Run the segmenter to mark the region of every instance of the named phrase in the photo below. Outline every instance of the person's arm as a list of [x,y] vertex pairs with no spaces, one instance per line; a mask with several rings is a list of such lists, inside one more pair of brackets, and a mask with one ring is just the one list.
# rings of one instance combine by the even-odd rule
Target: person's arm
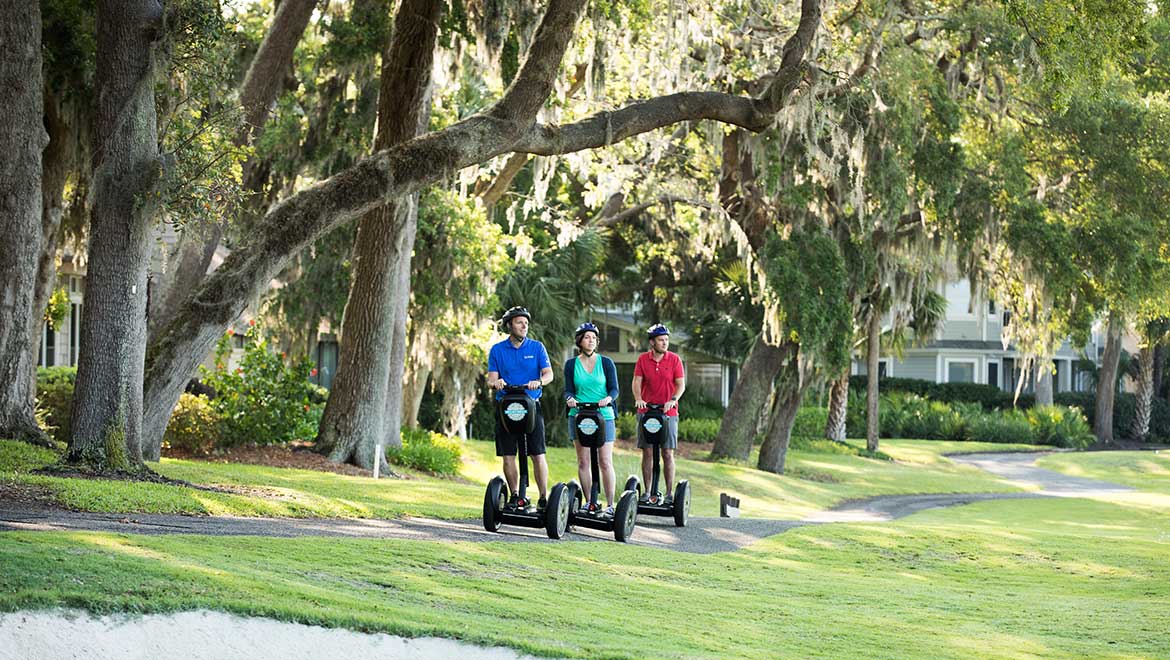
[[677,364],[675,371],[674,385],[675,389],[672,398],[668,400],[664,406],[664,410],[670,410],[677,407],[678,401],[686,390],[685,379],[685,373],[680,359]]
[[538,380],[530,381],[527,385],[528,389],[535,390],[544,386],[552,382],[554,379],[553,371],[550,365],[542,368]]
[[635,373],[632,382],[631,389],[635,399],[635,407],[638,409],[642,409],[646,407],[646,403],[642,398],[642,388],[643,378],[641,374]]
[[498,390],[503,388],[506,383],[500,377],[496,354],[494,350],[489,352],[489,360],[487,378],[487,383],[490,388]]
[[564,365],[564,399],[569,407],[576,407],[575,390],[575,384],[573,376],[574,362],[576,358],[569,358]]
[[616,367],[613,361],[607,357],[602,356],[602,365],[606,381],[607,393],[607,400],[603,399],[600,403],[602,406],[614,404],[616,413],[616,403],[620,395]]

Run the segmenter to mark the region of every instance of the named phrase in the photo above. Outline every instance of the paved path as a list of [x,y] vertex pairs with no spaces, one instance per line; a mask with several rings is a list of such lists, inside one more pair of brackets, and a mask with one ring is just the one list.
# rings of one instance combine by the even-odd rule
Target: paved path
[[[798,526],[839,522],[877,522],[893,520],[924,510],[990,500],[1082,495],[1130,490],[1119,485],[1067,476],[1032,466],[1041,453],[967,454],[950,457],[956,462],[973,465],[1035,490],[1026,493],[940,494],[883,496],[848,502],[800,520],[737,519],[692,517],[686,528],[676,528],[671,518],[641,515],[631,542],[637,545],[704,554],[735,550]],[[145,514],[107,514],[70,511],[41,504],[0,501],[0,531],[32,530],[43,531],[81,530],[141,534],[187,534],[232,536],[394,538],[439,541],[469,541],[550,542],[542,530],[505,526],[502,533],[485,532],[479,520],[442,520],[411,518],[398,520],[255,518],[189,516]],[[574,540],[612,540],[612,533],[581,529],[565,537]]]

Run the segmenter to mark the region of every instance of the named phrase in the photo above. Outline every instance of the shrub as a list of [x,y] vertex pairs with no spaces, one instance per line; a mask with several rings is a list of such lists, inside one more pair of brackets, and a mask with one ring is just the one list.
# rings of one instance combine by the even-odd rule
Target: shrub
[[1079,409],[1062,406],[1040,406],[1027,411],[1027,418],[1032,427],[1034,440],[1041,444],[1072,448],[1085,448],[1095,440],[1084,416]]
[[637,439],[637,422],[635,414],[631,413],[621,413],[616,420],[616,429],[617,437],[625,439]]
[[193,455],[207,455],[219,445],[221,439],[220,430],[220,418],[209,400],[205,396],[182,393],[166,429],[163,440],[163,448],[176,450]]
[[684,420],[689,419],[721,420],[725,410],[721,402],[715,398],[709,397],[702,391],[697,388],[686,392],[680,403],[680,408]]
[[716,419],[696,419],[683,417],[679,422],[678,429],[678,441],[683,442],[702,443],[713,442],[718,434],[721,422]]
[[386,450],[387,460],[397,465],[441,475],[455,475],[458,471],[462,457],[462,445],[461,440],[423,429],[402,428],[402,448],[391,447]]
[[969,418],[966,439],[973,441],[1000,443],[1034,443],[1033,428],[1024,412],[1017,410],[1006,410],[980,413]]
[[252,443],[264,445],[282,443],[297,439],[310,439],[315,436],[323,409],[322,405],[313,401],[318,398],[315,385],[308,381],[313,366],[304,357],[290,365],[285,364],[283,355],[269,350],[267,341],[261,338],[259,329],[253,326],[245,336],[244,355],[237,369],[227,369],[231,335],[230,331],[218,343],[215,355],[215,369],[201,368],[202,380],[218,393],[211,405],[221,418],[221,432],[223,443],[229,445]]
[[827,423],[828,413],[827,408],[813,407],[801,407],[797,412],[792,431],[792,436],[796,436],[812,438],[823,437]]
[[45,423],[45,430],[59,442],[68,442],[71,434],[70,418],[76,371],[76,367],[37,368],[37,386],[36,403]]

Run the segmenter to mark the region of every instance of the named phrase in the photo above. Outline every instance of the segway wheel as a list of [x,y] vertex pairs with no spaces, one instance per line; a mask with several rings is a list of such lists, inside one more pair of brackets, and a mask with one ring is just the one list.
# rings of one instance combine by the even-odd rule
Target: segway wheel
[[640,481],[637,476],[632,475],[628,477],[623,490],[635,491],[636,495],[640,496],[642,488],[641,487]]
[[688,520],[691,501],[691,489],[687,480],[682,480],[676,485],[673,503],[673,514],[675,523],[677,527],[685,527]]
[[628,542],[632,535],[636,524],[637,510],[637,492],[632,490],[626,490],[621,495],[616,508],[614,518],[614,530],[615,540],[619,542]]
[[574,521],[578,511],[582,508],[583,500],[582,490],[579,484],[574,480],[566,484],[566,496],[569,501],[569,510],[566,528],[566,531],[572,531],[574,526]]
[[507,490],[506,481],[499,475],[490,480],[486,490],[483,509],[483,523],[485,530],[492,532],[498,532],[503,521],[501,515],[507,501]]
[[563,537],[568,526],[570,498],[564,483],[557,483],[551,490],[547,499],[547,506],[545,510],[545,526],[549,539],[559,539]]

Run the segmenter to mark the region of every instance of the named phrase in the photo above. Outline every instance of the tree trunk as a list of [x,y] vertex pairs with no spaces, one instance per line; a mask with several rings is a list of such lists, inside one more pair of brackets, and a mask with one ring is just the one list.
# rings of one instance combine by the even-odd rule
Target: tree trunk
[[[374,466],[376,444],[388,442],[401,447],[402,376],[405,357],[405,320],[409,294],[410,258],[417,226],[417,192],[394,201],[366,215],[360,220],[354,246],[354,279],[343,319],[338,368],[317,436],[318,451],[327,452],[331,461],[352,463],[372,470]],[[439,16],[443,3],[439,0],[403,0],[396,18],[393,38],[383,57],[382,85],[379,98],[379,125],[374,149],[382,150],[406,141],[421,133],[429,116],[427,105]]]
[[72,431],[67,461],[100,470],[142,470],[143,375],[146,334],[147,271],[150,259],[152,206],[147,200],[160,177],[162,165],[159,159],[154,92],[154,42],[162,35],[163,9],[153,0],[120,1],[99,0],[97,14],[96,122],[93,138],[93,206],[91,214],[87,285],[80,340],[81,348],[72,409]]
[[428,367],[414,365],[407,372],[407,377],[403,379],[405,383],[403,396],[404,404],[402,424],[404,427],[419,428],[418,416],[428,380],[432,372]]
[[1163,341],[1159,341],[1154,347],[1153,368],[1153,374],[1152,379],[1155,390],[1155,396],[1159,398],[1164,398],[1170,395],[1170,388],[1167,387],[1165,365],[1166,367],[1166,345],[1164,337]]
[[[237,145],[251,144],[259,137],[281,90],[295,50],[308,24],[318,0],[284,0],[279,3],[271,25],[251,62],[240,89],[240,103],[244,110],[244,124],[234,140]],[[222,238],[223,232],[219,224],[209,221],[199,226],[184,229],[171,262],[173,266],[165,275],[156,299],[160,302],[157,309],[152,311],[149,330],[151,343],[156,340],[158,332],[175,318],[181,306],[204,278],[213,255]],[[257,166],[250,160],[243,168],[250,173]]]
[[881,322],[881,315],[876,307],[871,310],[867,331],[867,450],[871,452],[878,451],[880,431],[879,386],[880,354]]
[[1098,374],[1095,409],[1094,432],[1099,444],[1108,445],[1113,443],[1114,400],[1121,347],[1121,336],[1124,325],[1115,312],[1111,312],[1108,319],[1106,344]]
[[839,377],[832,382],[830,387],[828,411],[825,435],[827,439],[842,442],[846,439],[846,428],[849,386],[849,369],[847,368]]
[[1144,441],[1148,439],[1154,389],[1154,348],[1147,344],[1141,348],[1139,354],[1135,411],[1130,432],[1133,439],[1139,441]]
[[512,151],[554,155],[604,146],[664,126],[692,119],[713,119],[756,131],[767,129],[787,102],[805,70],[804,56],[819,26],[821,15],[819,0],[802,0],[800,25],[786,43],[781,64],[764,92],[755,98],[712,92],[687,92],[658,97],[563,126],[536,124],[535,117],[548,99],[566,49],[586,3],[582,0],[551,0],[519,72],[500,100],[485,110],[436,132],[376,153],[345,170],[298,193],[273,207],[255,229],[188,301],[151,348],[147,366],[144,426],[147,437],[162,437],[166,422],[190,374],[221,336],[226,326],[262,293],[266,285],[288,259],[328,231],[371,210],[462,169]]
[[779,474],[784,474],[786,454],[790,443],[791,431],[805,391],[805,381],[802,371],[799,344],[786,342],[782,349],[785,354],[785,361],[777,377],[777,391],[768,431],[760,448],[758,469]]
[[40,3],[17,0],[0,0],[0,11],[5,17],[0,23],[0,89],[5,100],[5,119],[0,125],[0,235],[5,237],[6,247],[0,250],[0,438],[14,438],[48,445],[47,437],[38,428],[34,411],[35,389],[30,375],[34,324],[29,321],[41,313],[34,306],[39,247],[42,239],[42,153],[48,138],[43,123],[43,102]]
[[711,458],[728,458],[745,461],[749,458],[760,418],[765,415],[772,393],[773,383],[783,364],[784,352],[781,348],[768,344],[761,335],[754,342],[740,370],[740,374],[723,417],[711,454]]
[[1051,366],[1051,360],[1047,358],[1040,358],[1034,369],[1035,387],[1035,406],[1052,406],[1054,401],[1053,396],[1054,385],[1053,380],[1053,372]]

